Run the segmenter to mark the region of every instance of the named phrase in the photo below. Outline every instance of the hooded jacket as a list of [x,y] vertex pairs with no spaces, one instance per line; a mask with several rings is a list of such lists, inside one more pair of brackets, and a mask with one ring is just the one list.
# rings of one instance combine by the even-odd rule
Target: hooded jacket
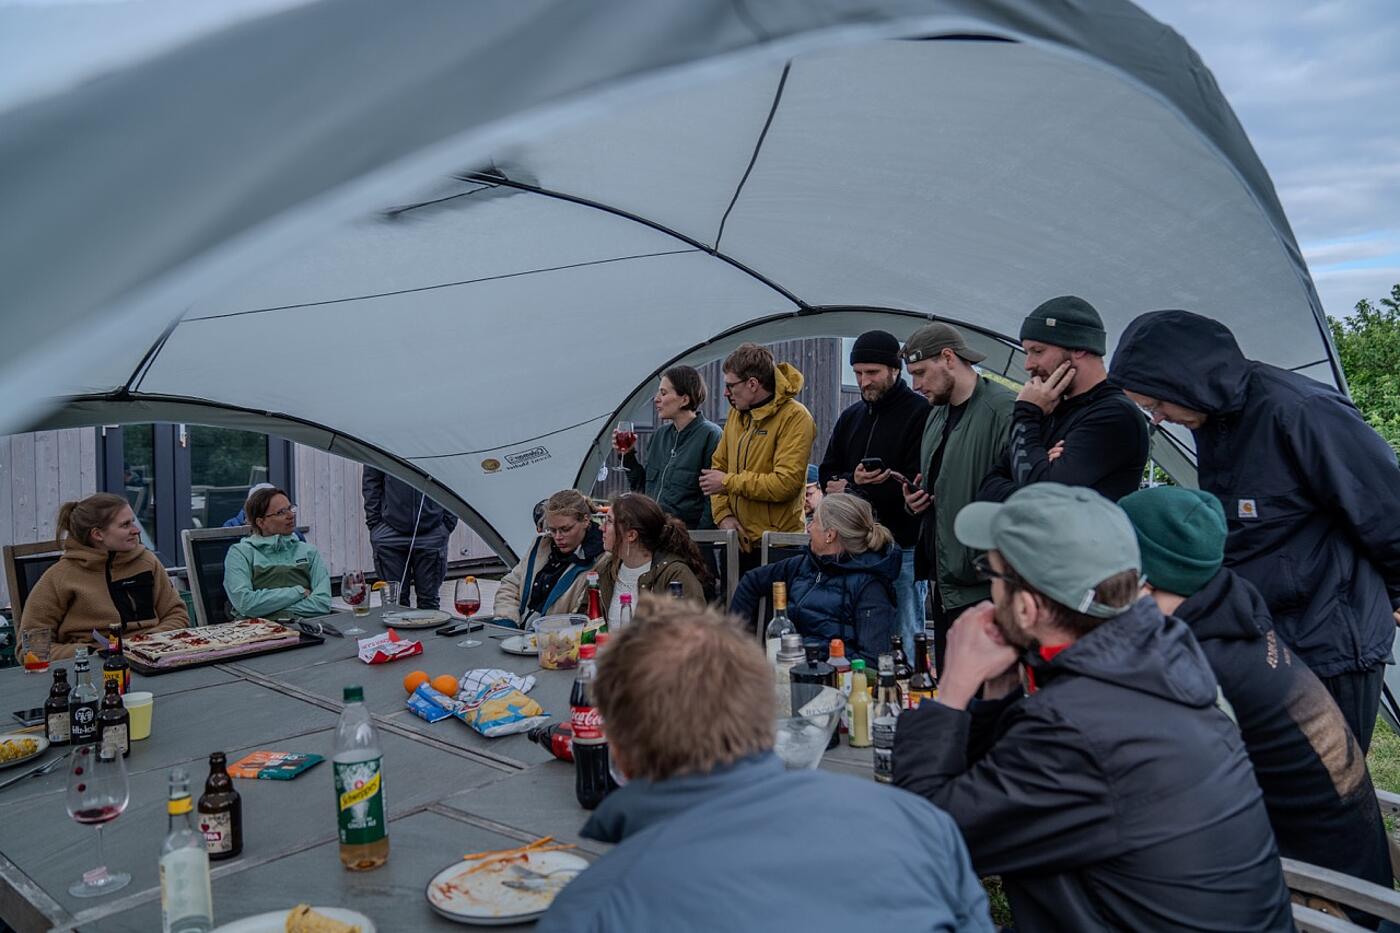
[[775,394],[768,402],[748,411],[732,411],[725,424],[710,466],[727,474],[722,491],[711,497],[713,519],[717,527],[726,517],[735,517],[744,528],[739,542],[748,551],[760,544],[763,531],[799,532],[804,529],[802,501],[809,457],[815,436],[815,424],[807,408],[794,398],[803,386],[803,374],[786,362],[775,366]]
[[[224,588],[232,607],[233,618],[281,617],[308,617],[331,612],[331,584],[329,574],[319,553],[314,546],[291,535],[264,536],[251,534],[230,547],[225,559]],[[311,591],[309,595],[303,595],[302,587]]]
[[429,551],[445,549],[449,538],[458,521],[457,517],[406,483],[375,468],[366,466],[363,473],[362,488],[366,525],[370,530],[372,544],[379,547],[408,548],[412,542],[413,547]]
[[741,619],[752,618],[760,599],[770,594],[773,582],[782,581],[787,585],[789,618],[801,636],[826,643],[835,638],[842,638],[849,658],[861,657],[874,667],[880,652],[889,651],[890,637],[898,632],[894,587],[901,569],[902,553],[898,545],[891,545],[882,552],[870,551],[854,555],[818,556],[811,551],[754,569],[741,578],[730,608]]
[[1384,826],[1365,758],[1331,695],[1307,666],[1277,637],[1262,597],[1250,583],[1224,567],[1208,583],[1179,606],[1173,614],[1190,627],[1205,654],[1234,713],[1258,781],[1281,854],[1389,887],[1392,877]]
[[[817,933],[843,933],[871,929],[876,915],[881,929],[935,933],[992,931],[985,894],[971,869],[962,839],[947,816],[917,797],[850,776],[814,770],[786,771],[776,755],[767,752],[703,774],[691,774],[657,782],[636,780],[610,793],[581,830],[584,837],[617,845],[563,889],[537,927],[539,933],[638,931],[755,933],[777,929]],[[837,808],[842,823],[892,855],[863,870],[840,872],[843,843],[832,820],[819,817]]]
[[[664,552],[653,553],[650,569],[638,579],[638,588],[640,593],[652,593],[663,596],[667,595],[669,586],[673,582],[681,582],[685,598],[701,603],[706,600],[703,588],[691,567],[676,555]],[[605,608],[611,605],[617,578],[618,562],[610,555],[598,562],[600,597]],[[581,593],[576,609],[586,608],[586,593]]]
[[1392,611],[1400,606],[1400,473],[1393,450],[1369,427],[1345,394],[1312,379],[1245,358],[1226,326],[1191,312],[1172,310],[1142,314],[1127,327],[1113,357],[1111,376],[1123,388],[1208,415],[1206,423],[1194,432],[1199,486],[1220,498],[1229,524],[1224,563],[1258,588],[1284,641],[1321,677],[1367,670],[1387,660],[1396,634]]
[[919,518],[906,512],[901,483],[894,477],[878,485],[857,485],[854,480],[855,468],[863,458],[876,457],[882,459],[885,467],[896,471],[912,482],[920,469],[919,454],[920,440],[931,409],[927,400],[913,390],[901,379],[897,379],[891,389],[875,402],[858,401],[845,409],[838,418],[819,469],[819,479],[823,489],[830,479],[844,479],[847,483],[846,492],[866,499],[873,507],[877,520],[889,529],[900,547],[914,546],[918,536]]
[[714,527],[709,500],[700,490],[698,480],[700,471],[709,468],[722,432],[721,428],[697,411],[696,416],[683,430],[677,431],[672,423],[666,423],[652,434],[647,446],[646,465],[639,461],[634,450],[623,457],[623,465],[628,474],[629,488],[634,492],[643,492],[655,500],[665,512],[680,518],[689,529],[706,529]]
[[920,794],[948,812],[962,831],[979,875],[1001,875],[1019,931],[1166,930],[1293,930],[1289,897],[1262,797],[1235,725],[1215,705],[1218,687],[1205,657],[1184,622],[1162,615],[1146,597],[1120,616],[1102,624],[1060,652],[1027,659],[1039,690],[960,711],[929,701],[899,717],[894,750],[894,784]]
[[187,609],[157,557],[141,545],[132,551],[114,552],[86,546],[66,537],[61,558],[43,574],[23,604],[20,630],[47,629],[52,632],[51,659],[71,658],[80,646],[96,649],[91,633],[94,628],[105,636],[110,625],[121,624],[125,634],[160,632],[186,628],[189,624]]
[[[555,568],[561,572],[553,575],[540,615],[567,613],[579,606],[585,597],[587,572],[595,569],[604,557],[602,531],[591,522],[582,542],[570,555],[560,555]],[[495,596],[492,611],[495,617],[520,625],[529,613],[528,606],[530,594],[542,573],[549,577],[548,571],[556,553],[552,539],[542,534],[529,552],[501,581]]]

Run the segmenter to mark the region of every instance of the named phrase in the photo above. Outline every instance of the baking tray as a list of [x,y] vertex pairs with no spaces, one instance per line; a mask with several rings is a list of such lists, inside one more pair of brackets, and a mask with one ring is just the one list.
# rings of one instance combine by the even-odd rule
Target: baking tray
[[130,655],[125,657],[132,671],[144,676],[153,677],[165,674],[219,664],[241,661],[249,658],[307,647],[324,643],[325,638],[301,632],[299,642],[283,644],[264,648],[253,647],[246,652],[190,662],[181,665],[158,668],[147,664]]

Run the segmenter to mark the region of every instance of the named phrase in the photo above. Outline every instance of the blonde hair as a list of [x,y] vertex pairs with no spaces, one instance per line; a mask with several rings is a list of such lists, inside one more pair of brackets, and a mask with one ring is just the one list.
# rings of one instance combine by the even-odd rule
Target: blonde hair
[[61,506],[56,517],[56,534],[61,541],[70,538],[85,546],[91,546],[90,536],[92,531],[106,528],[129,503],[123,496],[109,493],[98,493],[81,500],[64,502]]
[[774,747],[776,699],[770,670],[761,647],[733,618],[689,602],[644,595],[639,602],[634,623],[611,637],[598,662],[595,697],[611,743],[618,749],[631,778],[658,781],[685,774],[705,773]]
[[590,502],[583,494],[574,489],[565,489],[552,494],[544,503],[543,515],[547,516],[552,514],[559,515],[573,515],[580,521],[591,521],[593,510]]
[[876,522],[872,508],[866,500],[844,493],[825,495],[813,510],[822,527],[836,534],[844,551],[850,554],[859,554],[868,551],[883,551],[894,541],[888,528]]

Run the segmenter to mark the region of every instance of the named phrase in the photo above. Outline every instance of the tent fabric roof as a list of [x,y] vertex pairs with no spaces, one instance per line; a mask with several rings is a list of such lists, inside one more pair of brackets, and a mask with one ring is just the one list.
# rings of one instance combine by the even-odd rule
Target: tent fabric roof
[[[656,371],[673,361],[713,358],[743,338],[853,334],[876,320],[902,337],[931,315],[966,325],[1014,376],[1014,339],[1025,312],[1052,294],[1081,293],[1103,311],[1112,338],[1137,312],[1182,306],[1225,320],[1250,356],[1341,383],[1317,297],[1267,175],[1207,70],[1180,37],[1126,2],[799,0],[622,0],[602,6],[543,0],[488,5],[426,4],[412,12],[363,0],[266,3],[223,16],[182,14],[183,4],[147,0],[67,14],[79,49],[0,92],[0,266],[7,284],[0,362],[0,428],[156,419],[258,426],[385,466],[429,489],[506,554],[529,541],[531,504],[591,473],[611,419],[643,403]],[[50,10],[0,10],[0,36],[56,34]],[[96,54],[94,31],[116,37]]]

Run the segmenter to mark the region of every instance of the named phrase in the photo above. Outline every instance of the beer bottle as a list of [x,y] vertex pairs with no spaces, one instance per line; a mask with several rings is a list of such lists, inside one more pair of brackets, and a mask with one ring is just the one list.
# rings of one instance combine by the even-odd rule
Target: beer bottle
[[79,647],[76,651],[74,666],[75,682],[69,694],[70,738],[72,745],[94,743],[98,741],[97,728],[97,713],[101,697],[92,681],[87,647]]
[[866,682],[866,666],[864,660],[858,658],[852,662],[852,688],[847,707],[847,716],[849,732],[849,743],[852,748],[868,747],[872,744],[871,725],[871,701]]
[[119,695],[124,695],[130,688],[130,667],[124,656],[124,649],[122,639],[122,626],[118,624],[111,624],[108,628],[113,644],[104,654],[104,660],[102,668],[103,681],[115,680],[118,684]]
[[128,758],[130,750],[130,716],[123,704],[116,680],[105,680],[105,692],[98,717],[98,739],[103,757],[114,757],[118,754]]
[[936,682],[932,672],[929,655],[928,635],[921,632],[914,635],[914,664],[908,687],[909,704],[907,708],[916,709],[922,701],[933,698],[936,694]]
[[199,828],[203,836],[210,860],[220,860],[232,858],[240,854],[243,846],[241,819],[241,799],[227,770],[226,756],[224,752],[213,752],[209,759],[210,771],[202,794],[197,805]]
[[775,664],[781,644],[782,635],[797,633],[787,614],[787,590],[785,582],[779,581],[772,584],[772,597],[773,615],[766,628],[765,637],[767,655],[770,665]]
[[44,704],[45,732],[52,746],[67,746],[70,741],[69,687],[66,668],[53,669],[53,681],[48,698]]
[[897,721],[901,708],[895,673],[894,657],[890,654],[880,654],[879,659],[879,697],[873,713],[872,732],[874,748],[874,771],[876,782],[891,783],[893,779],[893,750]]
[[891,654],[893,655],[894,675],[898,701],[901,708],[910,708],[909,697],[909,686],[913,671],[904,650],[902,636],[894,635],[891,639]]
[[389,856],[385,799],[383,789],[382,752],[377,729],[363,702],[363,689],[359,686],[346,686],[343,691],[344,706],[338,722],[333,760],[333,776],[338,805],[338,823],[341,861],[346,870],[357,871],[374,869],[386,863]]

